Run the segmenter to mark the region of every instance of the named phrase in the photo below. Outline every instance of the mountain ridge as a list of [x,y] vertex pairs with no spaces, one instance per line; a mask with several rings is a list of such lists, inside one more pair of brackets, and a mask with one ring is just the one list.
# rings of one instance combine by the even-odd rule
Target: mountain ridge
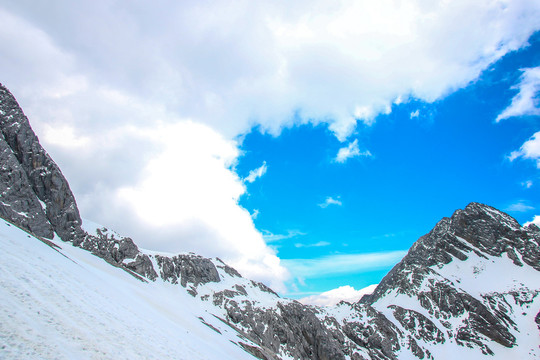
[[[508,353],[540,357],[539,335],[520,333],[520,327],[537,325],[540,330],[540,231],[534,224],[524,228],[512,217],[488,205],[473,203],[438,222],[430,232],[416,241],[407,254],[383,279],[374,292],[355,303],[342,302],[333,308],[303,305],[296,301],[282,298],[265,285],[242,277],[237,271],[218,259],[208,259],[195,254],[181,254],[167,256],[139,249],[131,238],[121,236],[105,228],[88,229],[84,227],[73,194],[59,168],[41,146],[22,110],[11,93],[0,83],[0,158],[2,166],[0,174],[0,216],[50,245],[63,249],[55,234],[63,241],[90,252],[110,264],[127,272],[141,281],[177,285],[210,310],[211,316],[202,313],[198,315],[201,322],[219,333],[231,331],[235,334],[234,344],[259,359],[447,359],[448,352],[467,359],[490,354],[503,359]],[[497,274],[502,268],[506,274]]]

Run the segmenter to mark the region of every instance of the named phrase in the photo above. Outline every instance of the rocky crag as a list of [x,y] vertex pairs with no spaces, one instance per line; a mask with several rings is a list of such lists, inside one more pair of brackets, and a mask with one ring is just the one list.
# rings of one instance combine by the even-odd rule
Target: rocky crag
[[439,222],[432,231],[418,240],[399,264],[394,267],[378,286],[374,293],[353,304],[343,302],[334,307],[317,307],[303,305],[296,301],[281,298],[265,285],[244,278],[235,270],[218,259],[208,259],[191,253],[168,256],[141,251],[131,239],[103,228],[84,231],[74,196],[59,168],[41,146],[26,117],[11,93],[0,84],[0,216],[46,242],[56,235],[62,240],[89,251],[111,264],[128,272],[142,281],[160,281],[175,284],[203,302],[210,302],[215,310],[206,316],[220,319],[219,325],[202,316],[201,321],[217,332],[234,330],[242,340],[236,344],[258,359],[425,359],[476,358],[491,354],[498,358],[540,358],[540,229],[532,224],[524,228],[511,217],[487,205],[472,203]]

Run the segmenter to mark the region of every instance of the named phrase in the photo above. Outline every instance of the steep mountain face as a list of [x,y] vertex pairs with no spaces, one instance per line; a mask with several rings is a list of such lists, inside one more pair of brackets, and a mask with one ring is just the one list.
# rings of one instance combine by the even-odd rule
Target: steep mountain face
[[[59,168],[40,145],[26,117],[9,91],[0,84],[0,217],[21,228],[76,262],[79,253],[70,249],[74,246],[88,251],[146,284],[149,293],[173,286],[200,305],[201,310],[192,314],[201,323],[248,354],[260,359],[434,359],[476,358],[487,354],[502,358],[540,358],[540,229],[533,225],[522,227],[512,217],[486,205],[472,203],[439,222],[432,231],[418,240],[399,264],[392,269],[372,294],[353,304],[343,302],[334,307],[305,306],[293,300],[283,299],[263,284],[246,279],[219,259],[209,259],[190,253],[171,256],[140,250],[130,238],[123,237],[103,227],[83,226],[73,195]],[[0,303],[7,304],[11,295],[0,288]],[[10,329],[0,326],[0,340],[10,334]],[[0,355],[13,354],[9,348],[0,348]]]
[[484,354],[493,354],[492,350],[485,340],[509,347],[516,345],[516,335],[512,330],[518,330],[511,305],[535,304],[538,293],[537,276],[540,269],[540,229],[534,225],[523,228],[510,216],[486,205],[471,203],[463,210],[456,211],[452,217],[441,220],[431,232],[418,240],[403,260],[386,276],[373,294],[364,298],[362,302],[375,306],[379,303],[385,303],[385,298],[390,294],[397,299],[404,296],[415,299],[421,307],[433,317],[447,319],[464,318],[453,325],[451,321],[441,322],[449,338],[454,339],[458,344],[481,349]]
[[42,147],[31,128],[27,118],[13,96],[4,86],[0,84],[0,127],[2,135],[0,139],[0,146],[2,161],[2,216],[17,223],[43,237],[52,238],[54,230],[64,241],[82,238],[81,219],[72,193],[66,180],[58,167]]
[[522,227],[510,216],[486,205],[471,203],[463,210],[458,210],[449,218],[443,218],[432,231],[418,240],[399,264],[394,267],[378,286],[373,294],[364,296],[357,304],[341,304],[333,309],[324,309],[319,316],[323,320],[332,322],[339,318],[337,328],[367,350],[369,359],[394,359],[410,356],[439,359],[459,357],[466,358],[477,358],[482,355],[495,355],[499,357],[532,358],[540,356],[539,350],[540,340],[537,324],[540,317],[540,291],[539,274],[540,229],[534,225]]

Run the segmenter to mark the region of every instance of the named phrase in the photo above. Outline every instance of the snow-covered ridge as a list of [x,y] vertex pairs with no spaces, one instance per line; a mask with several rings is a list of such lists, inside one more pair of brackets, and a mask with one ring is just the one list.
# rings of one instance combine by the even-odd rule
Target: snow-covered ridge
[[[162,359],[166,358],[185,359],[253,359],[237,343],[252,344],[207,313],[212,307],[208,306],[189,295],[179,287],[163,282],[143,283],[120,269],[113,267],[88,252],[56,238],[51,241],[57,246],[52,247],[4,220],[0,220],[0,251],[2,258],[0,269],[3,275],[0,280],[0,344],[0,358],[23,359],[89,359],[94,358],[143,359]],[[220,330],[220,334],[203,324],[199,317]]]

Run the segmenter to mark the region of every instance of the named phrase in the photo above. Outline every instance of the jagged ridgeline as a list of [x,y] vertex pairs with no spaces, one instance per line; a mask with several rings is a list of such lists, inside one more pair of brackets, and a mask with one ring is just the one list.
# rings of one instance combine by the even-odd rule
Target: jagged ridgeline
[[[209,259],[191,253],[167,256],[154,252],[141,251],[130,238],[123,237],[105,228],[84,229],[74,196],[59,168],[41,146],[26,117],[13,96],[4,86],[0,85],[0,217],[62,252],[62,247],[74,246],[88,251],[112,265],[126,271],[143,282],[176,284],[178,291],[188,293],[188,297],[205,308],[196,317],[223,338],[223,344],[232,342],[248,356],[264,359],[476,359],[485,357],[500,359],[540,359],[540,229],[534,225],[523,227],[510,216],[487,205],[472,203],[439,222],[429,233],[418,240],[399,264],[392,269],[373,293],[352,304],[343,302],[334,307],[307,306],[293,300],[281,298],[265,285],[242,277],[238,272],[218,259]],[[0,325],[0,341],[15,336],[9,325]],[[0,345],[0,358],[14,353],[9,345]],[[144,284],[150,293],[156,289],[149,284]],[[104,359],[113,356],[103,352]],[[28,359],[37,357],[27,352]],[[44,342],[42,348],[52,345]],[[159,343],[161,349],[168,347]]]

